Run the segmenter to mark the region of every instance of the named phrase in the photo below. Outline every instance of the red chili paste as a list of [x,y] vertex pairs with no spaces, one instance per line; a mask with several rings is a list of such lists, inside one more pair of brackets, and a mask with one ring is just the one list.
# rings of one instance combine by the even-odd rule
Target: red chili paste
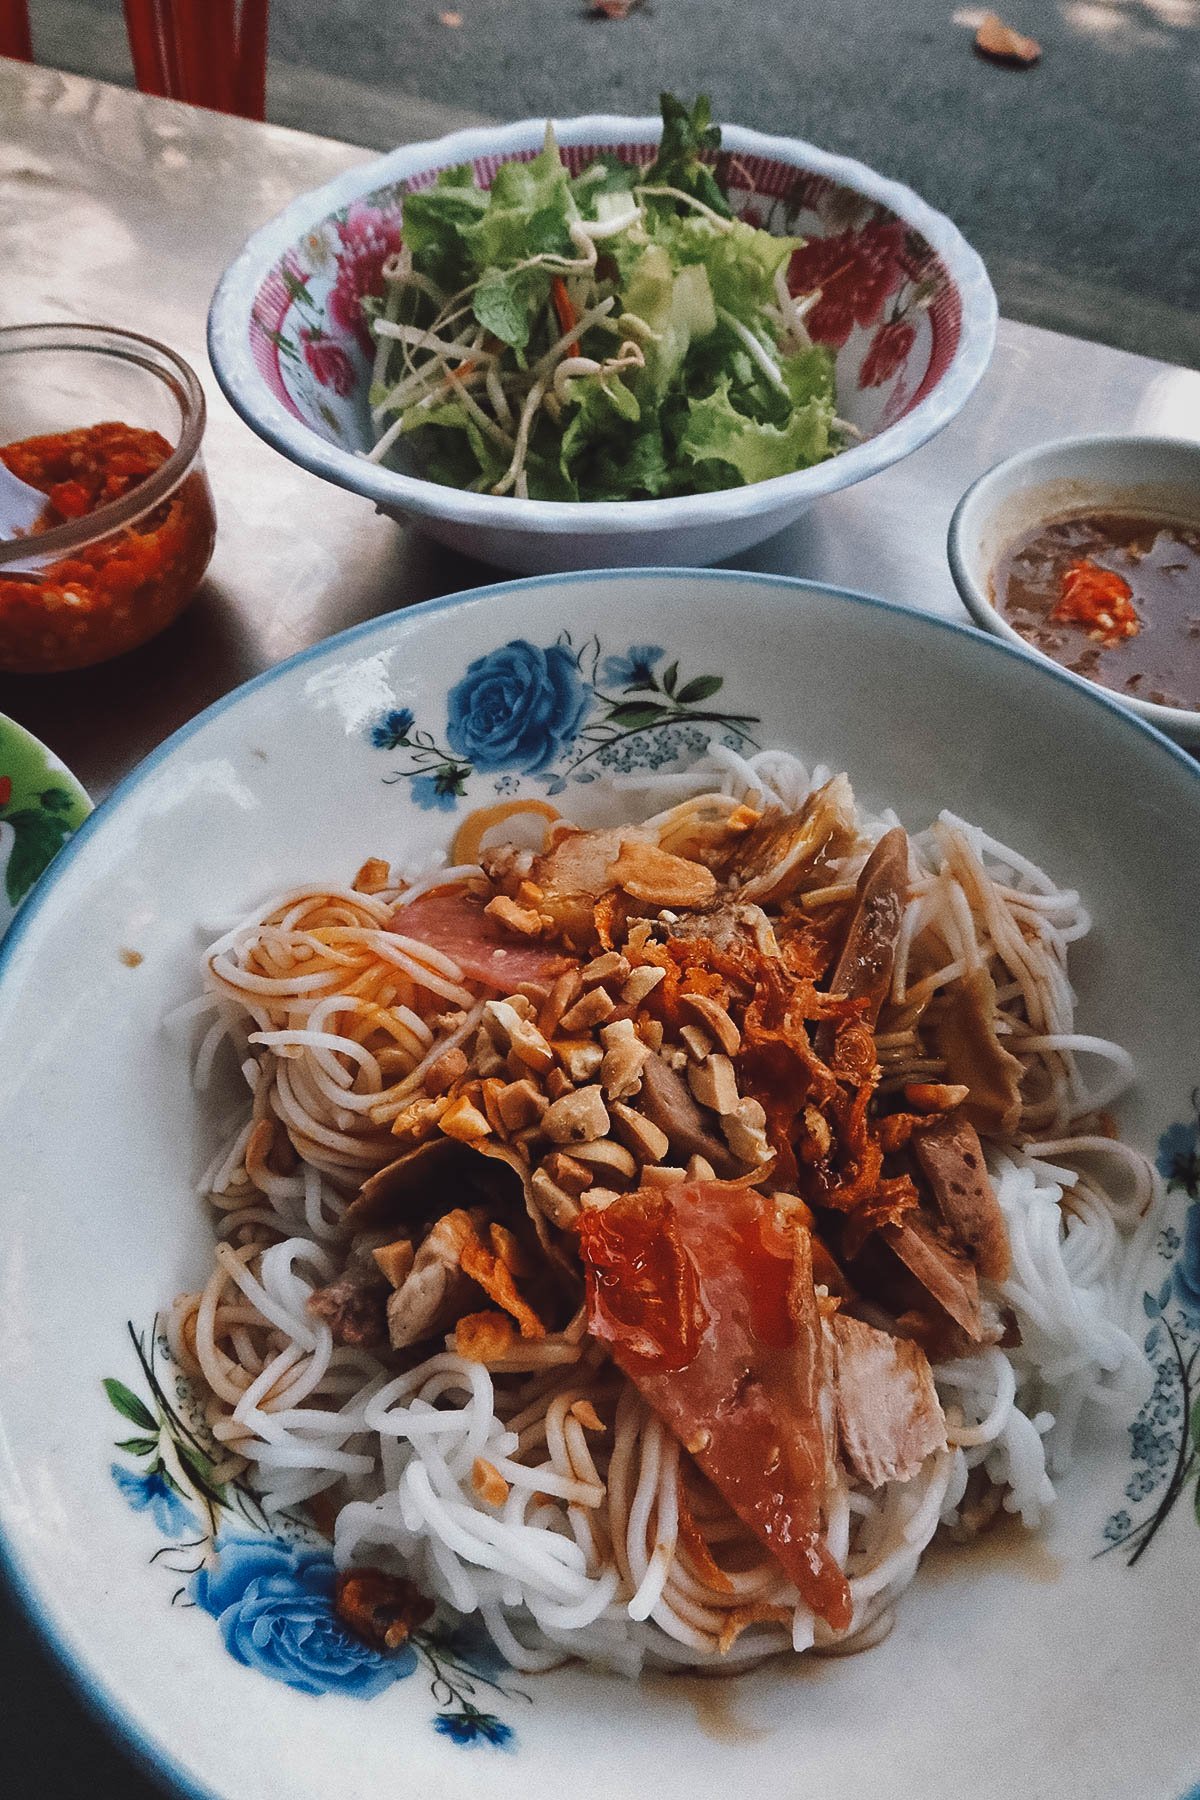
[[[163,502],[141,518],[101,535],[37,571],[35,580],[0,572],[0,668],[15,672],[42,672],[82,667],[107,659],[146,642],[176,617],[196,589],[211,555],[216,527],[211,496],[203,471],[196,467]],[[32,536],[93,515],[137,488],[168,460],[173,448],[161,434],[113,421],[67,432],[33,437],[0,448],[0,458],[17,477],[47,495],[47,506]]]

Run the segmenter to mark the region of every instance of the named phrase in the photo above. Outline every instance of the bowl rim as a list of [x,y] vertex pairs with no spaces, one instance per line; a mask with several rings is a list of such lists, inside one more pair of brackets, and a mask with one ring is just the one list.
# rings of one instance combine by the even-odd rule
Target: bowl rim
[[161,504],[189,473],[201,451],[206,422],[206,403],[203,388],[192,366],[175,349],[147,335],[116,326],[84,321],[42,321],[0,325],[0,357],[50,352],[99,355],[137,364],[174,392],[180,407],[180,434],[167,459],[145,479],[120,498],[104,504],[80,518],[29,537],[0,542],[0,578],[7,563],[20,561],[21,567],[36,572],[65,555],[96,542]]
[[1087,676],[1076,676],[1018,632],[1003,615],[972,573],[966,523],[973,506],[979,506],[1006,475],[1036,470],[1040,465],[1077,454],[1114,448],[1130,452],[1183,451],[1194,456],[1200,476],[1200,441],[1160,434],[1092,433],[1050,440],[1024,449],[998,461],[974,480],[957,502],[948,527],[947,554],[953,580],[976,625],[1011,646],[1019,647],[1050,668],[1070,674],[1102,697],[1112,696],[1118,705],[1163,733],[1183,733],[1189,742],[1200,742],[1200,708],[1182,708],[1145,700],[1133,695],[1122,695]]
[[[1090,703],[1114,715],[1118,727],[1143,739],[1200,783],[1200,764],[1169,739],[1098,688],[1018,644],[1014,646],[963,623],[855,590],[800,577],[757,571],[666,565],[627,567],[519,577],[434,598],[362,622],[302,650],[220,696],[155,747],[123,779],[66,844],[17,915],[0,948],[0,984],[5,979],[19,947],[58,880],[131,794],[154,776],[161,763],[211,721],[251,693],[272,684],[332,650],[338,651],[393,629],[397,622],[451,610],[468,602],[524,590],[633,579],[677,582],[734,581],[760,589],[760,598],[783,608],[807,592],[912,621],[988,646],[984,651],[1034,666],[1056,682],[1087,695]],[[194,1800],[230,1800],[194,1775],[167,1745],[144,1733],[108,1685],[99,1656],[73,1641],[66,1626],[52,1618],[20,1556],[15,1541],[0,1518],[0,1581],[93,1718],[148,1774]]]
[[[543,535],[574,531],[602,537],[642,529],[699,525],[771,515],[788,505],[844,488],[896,462],[935,435],[957,414],[986,371],[994,347],[999,307],[983,261],[952,221],[905,185],[850,157],[825,151],[800,138],[768,135],[737,125],[721,125],[723,151],[773,159],[855,189],[917,230],[944,263],[962,302],[962,331],[951,364],[933,390],[910,413],[867,440],[809,469],[715,492],[635,501],[545,501],[467,492],[379,466],[320,437],[273,396],[250,354],[248,329],[255,296],[268,269],[289,246],[333,212],[380,187],[432,170],[489,156],[511,156],[541,145],[547,121],[541,117],[498,126],[475,127],[398,148],[302,194],[252,235],[217,283],[208,316],[208,352],[217,382],[243,421],[281,453],[312,473],[386,507],[481,527]],[[661,135],[661,118],[599,114],[549,121],[564,145],[615,142],[657,143]]]

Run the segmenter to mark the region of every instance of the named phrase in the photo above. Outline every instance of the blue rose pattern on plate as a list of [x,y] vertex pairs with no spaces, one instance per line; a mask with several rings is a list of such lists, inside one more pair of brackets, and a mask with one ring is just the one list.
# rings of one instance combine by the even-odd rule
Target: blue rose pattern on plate
[[1158,1236],[1157,1251],[1165,1267],[1160,1285],[1143,1293],[1143,1309],[1149,1323],[1144,1345],[1153,1370],[1153,1388],[1129,1428],[1133,1468],[1123,1494],[1128,1504],[1113,1512],[1104,1526],[1105,1547],[1099,1554],[1121,1549],[1132,1566],[1143,1556],[1190,1485],[1192,1509],[1200,1525],[1200,1088],[1192,1093],[1193,1119],[1170,1126],[1159,1138],[1156,1163],[1169,1192],[1186,1194],[1189,1202],[1180,1229],[1167,1223]]
[[299,1515],[268,1518],[253,1491],[239,1481],[221,1480],[219,1455],[189,1382],[174,1364],[157,1319],[149,1338],[128,1327],[148,1397],[144,1399],[115,1377],[103,1383],[110,1403],[134,1432],[115,1446],[138,1465],[112,1464],[113,1482],[134,1511],[148,1514],[166,1542],[151,1557],[152,1564],[182,1578],[171,1601],[211,1616],[230,1655],[246,1667],[312,1697],[333,1693],[365,1702],[424,1667],[436,1710],[431,1723],[438,1733],[458,1746],[509,1749],[516,1743],[512,1725],[475,1704],[481,1686],[509,1699],[531,1697],[501,1684],[507,1667],[473,1622],[423,1628],[396,1650],[383,1654],[344,1629],[334,1610],[335,1568],[327,1542]]
[[237,1661],[313,1695],[335,1691],[366,1700],[415,1670],[419,1659],[410,1644],[386,1656],[351,1636],[336,1620],[332,1608],[336,1569],[328,1552],[285,1544],[273,1538],[218,1538],[215,1561],[198,1569],[188,1585],[195,1604],[216,1619],[226,1648]]
[[424,809],[454,811],[472,774],[494,775],[497,794],[513,793],[521,776],[537,778],[548,794],[562,794],[570,782],[589,783],[606,774],[653,770],[696,759],[714,736],[737,750],[758,748],[749,728],[759,723],[755,715],[729,712],[711,704],[724,685],[724,676],[708,673],[682,676],[678,657],[662,668],[667,649],[653,644],[631,645],[622,652],[605,652],[597,636],[577,647],[568,632],[546,647],[518,638],[475,659],[447,695],[444,737],[418,726],[410,707],[392,707],[372,720],[366,730],[367,743],[379,750],[403,753],[403,759],[383,780],[389,784],[407,782],[412,799]]

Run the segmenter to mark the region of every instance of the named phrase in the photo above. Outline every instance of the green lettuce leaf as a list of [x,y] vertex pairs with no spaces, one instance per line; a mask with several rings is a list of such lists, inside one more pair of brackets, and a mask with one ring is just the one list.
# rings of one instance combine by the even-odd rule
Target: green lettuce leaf
[[[664,93],[659,97],[664,125],[658,155],[644,177],[646,184],[670,186],[694,197],[724,217],[732,216],[727,201],[710,167],[701,160],[701,154],[719,149],[721,140],[720,128],[711,122],[711,103],[707,96],[699,96],[690,110],[672,94]],[[679,203],[659,200],[649,204],[672,209]]]
[[448,291],[455,291],[473,278],[476,265],[475,241],[480,222],[488,207],[488,195],[477,188],[446,179],[458,171],[445,171],[433,188],[405,196],[403,220],[404,240],[412,255],[414,268]]
[[677,269],[664,247],[651,243],[640,256],[626,282],[622,298],[625,312],[641,321],[651,335],[642,343],[646,361],[645,380],[661,398],[673,383],[693,342],[708,336],[717,328],[717,318],[706,272],[700,263]]
[[574,255],[567,227],[578,215],[568,172],[550,131],[544,148],[532,161],[503,163],[495,174],[478,234],[478,255],[482,266],[507,267],[538,254]]
[[653,236],[680,265],[701,264],[706,269],[715,304],[749,325],[759,320],[763,308],[775,302],[774,281],[778,270],[786,268],[802,239],[775,236],[735,219],[723,230],[701,216],[694,215],[656,218],[650,228]]
[[623,196],[627,199],[640,176],[638,168],[606,153],[590,164],[570,184],[572,195],[581,217],[594,218],[598,216],[598,202],[601,196]]
[[535,320],[547,303],[552,276],[544,269],[502,270],[488,267],[481,277],[472,297],[472,309],[479,324],[502,342],[523,351],[529,342]]
[[711,395],[692,401],[679,445],[680,453],[695,464],[714,462],[728,465],[748,484],[796,471],[819,462],[828,456],[832,405],[815,397],[793,410],[785,424],[778,425],[747,417],[736,409],[730,398],[730,383],[723,379]]

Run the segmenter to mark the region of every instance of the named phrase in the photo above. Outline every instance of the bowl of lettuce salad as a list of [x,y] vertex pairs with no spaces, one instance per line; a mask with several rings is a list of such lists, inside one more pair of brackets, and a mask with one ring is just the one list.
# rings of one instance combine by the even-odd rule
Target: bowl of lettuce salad
[[952,224],[899,184],[800,142],[712,124],[706,100],[687,105],[664,95],[660,120],[594,118],[474,130],[397,151],[304,196],[254,236],[220,282],[210,316],[210,357],[225,392],[250,425],[291,459],[474,556],[522,572],[647,563],[708,563],[735,554],[781,529],[815,500],[895,462],[948,423],[985,370],[994,338],[996,302],[982,264]]

